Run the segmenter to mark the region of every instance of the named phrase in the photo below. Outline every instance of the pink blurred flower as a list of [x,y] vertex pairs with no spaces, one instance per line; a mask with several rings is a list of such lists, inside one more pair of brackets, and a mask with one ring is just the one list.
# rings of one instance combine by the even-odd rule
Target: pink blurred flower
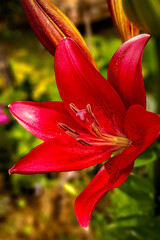
[[10,120],[8,115],[4,113],[4,105],[2,104],[0,104],[0,124],[4,124],[9,122],[9,120]]

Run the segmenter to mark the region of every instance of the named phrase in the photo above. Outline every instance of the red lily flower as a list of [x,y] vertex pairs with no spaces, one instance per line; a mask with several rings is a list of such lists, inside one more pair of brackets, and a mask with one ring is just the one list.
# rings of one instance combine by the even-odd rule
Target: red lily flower
[[[110,63],[108,71],[108,81],[106,81],[87,59],[83,52],[72,39],[66,38],[60,41],[55,53],[55,71],[58,88],[63,102],[36,103],[34,102],[16,102],[10,105],[10,111],[20,124],[35,136],[45,141],[45,142],[35,148],[27,155],[15,164],[9,171],[9,173],[31,174],[59,171],[71,171],[86,168],[105,161],[109,159],[100,170],[85,190],[77,198],[75,204],[75,209],[77,218],[80,224],[84,227],[88,225],[93,211],[96,205],[103,195],[110,190],[122,184],[130,174],[133,168],[134,160],[149,146],[153,143],[160,133],[160,119],[159,115],[146,111],[146,99],[141,66],[143,50],[150,36],[145,34],[142,34],[124,43],[113,57]],[[110,158],[114,150],[120,152],[115,156]]]

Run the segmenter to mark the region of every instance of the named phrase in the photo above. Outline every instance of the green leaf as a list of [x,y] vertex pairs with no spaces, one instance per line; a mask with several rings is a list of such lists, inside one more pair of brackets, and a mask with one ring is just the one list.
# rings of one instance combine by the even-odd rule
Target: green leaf
[[126,181],[118,188],[123,191],[129,196],[136,200],[144,202],[142,203],[144,204],[148,202],[146,201],[151,201],[151,203],[154,199],[154,188],[152,184],[148,179],[133,175],[130,175]]
[[152,151],[148,152],[150,151],[147,151],[143,153],[143,155],[142,153],[140,157],[135,160],[134,167],[138,167],[146,165],[151,163],[157,160],[157,156],[156,152]]

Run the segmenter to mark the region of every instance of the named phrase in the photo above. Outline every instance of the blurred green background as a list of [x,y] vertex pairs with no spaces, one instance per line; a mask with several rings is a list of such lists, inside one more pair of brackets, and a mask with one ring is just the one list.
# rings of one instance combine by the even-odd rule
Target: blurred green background
[[[10,116],[11,119],[9,124],[0,126],[0,240],[6,240],[10,239],[19,240],[23,239],[46,240],[69,240],[73,239],[116,240],[159,240],[160,236],[160,222],[159,207],[157,204],[157,194],[159,194],[160,169],[157,168],[157,161],[160,156],[160,143],[157,141],[144,153],[139,158],[135,164],[134,172],[120,188],[109,192],[99,203],[94,212],[89,229],[84,229],[79,226],[74,213],[74,201],[76,197],[88,184],[100,167],[101,166],[92,167],[78,172],[60,173],[54,173],[30,176],[20,175],[8,175],[8,170],[14,163],[25,155],[33,148],[41,142],[24,129]],[[19,0],[6,0],[1,2],[0,15],[0,103],[8,104],[18,100],[49,101],[60,100],[55,80],[54,71],[54,58],[43,48],[30,28],[24,14],[21,6]],[[110,59],[121,44],[120,39],[109,17],[106,9],[106,15],[97,14],[97,19],[90,17],[87,23],[83,17],[83,11],[91,11],[92,7],[92,1],[87,1],[87,7],[83,6],[77,1],[60,1],[61,7],[68,6],[72,3],[72,7],[68,13],[77,24],[79,29],[85,37],[88,44],[103,76],[107,78],[107,69]],[[145,50],[143,60],[143,73],[147,94],[148,109],[154,112],[158,112],[158,92],[159,86],[158,77],[158,56],[155,39],[151,39]],[[99,1],[93,0],[94,4]],[[7,107],[5,111],[9,114]],[[102,0],[102,3],[107,4]]]

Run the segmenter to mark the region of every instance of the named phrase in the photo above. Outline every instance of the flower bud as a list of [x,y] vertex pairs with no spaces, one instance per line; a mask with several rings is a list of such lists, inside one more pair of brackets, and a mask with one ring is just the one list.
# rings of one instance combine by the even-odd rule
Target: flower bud
[[110,12],[112,18],[120,34],[122,42],[124,42],[135,36],[139,34],[139,30],[133,23],[129,21],[124,12],[122,4],[122,0],[107,0],[108,8]]
[[123,0],[123,7],[126,14],[129,19],[139,28],[145,32],[149,33],[156,36],[160,35],[160,1],[158,0]]
[[58,44],[64,37],[69,37],[75,40],[77,43],[81,48],[87,57],[90,62],[97,68],[97,66],[84,40],[80,33],[73,23],[62,12],[49,0],[21,0],[21,3],[25,13],[32,28],[38,38],[44,47],[53,55]]

